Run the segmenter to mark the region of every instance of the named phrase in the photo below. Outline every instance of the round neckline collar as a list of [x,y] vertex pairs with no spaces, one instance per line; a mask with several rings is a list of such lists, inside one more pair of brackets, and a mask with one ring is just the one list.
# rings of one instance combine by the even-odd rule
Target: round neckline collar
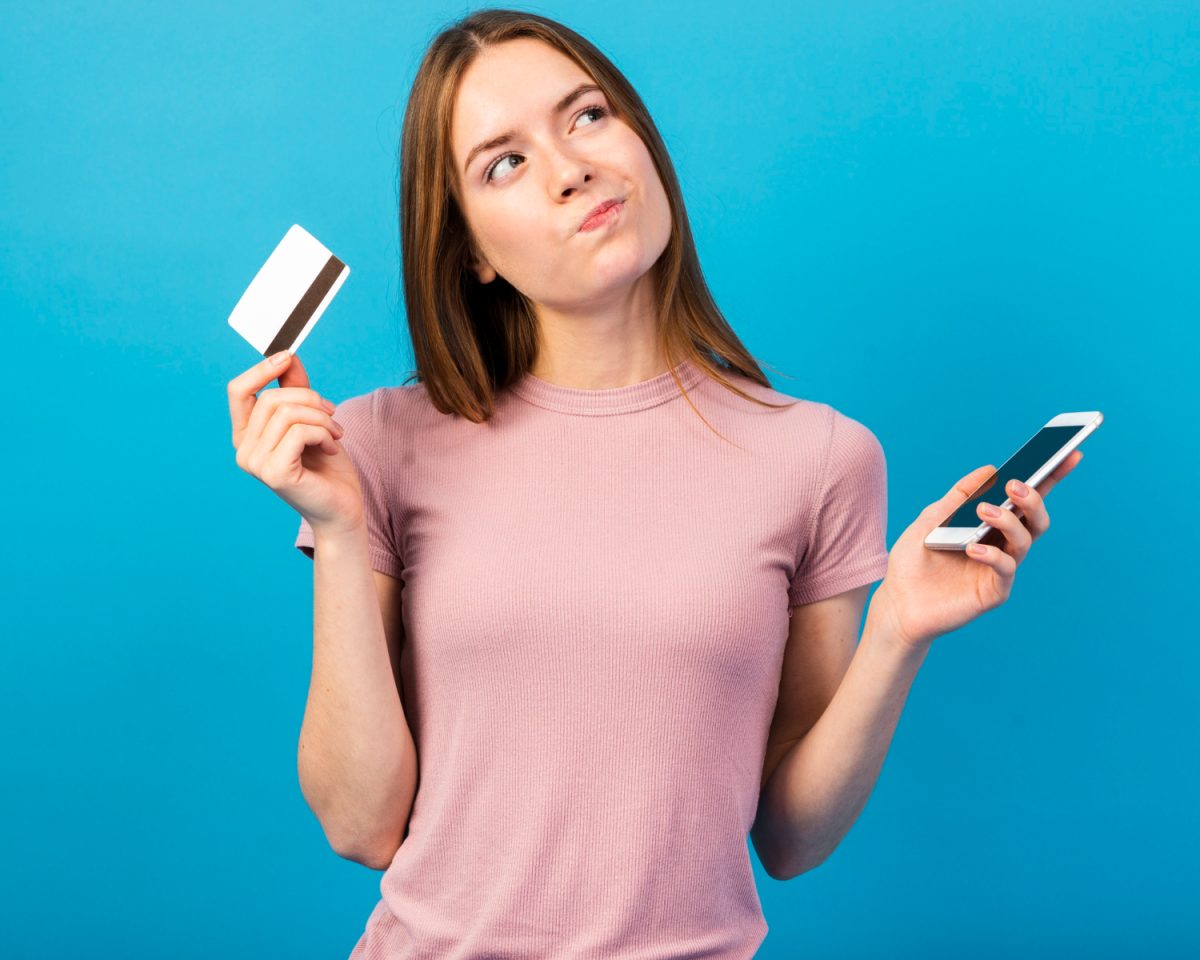
[[[569,414],[598,416],[630,413],[652,407],[681,396],[670,369],[648,380],[620,387],[599,389],[586,389],[569,387],[549,382],[528,372],[511,385],[512,391],[530,403],[548,409]],[[705,376],[704,371],[685,359],[674,368],[685,390],[689,390]]]

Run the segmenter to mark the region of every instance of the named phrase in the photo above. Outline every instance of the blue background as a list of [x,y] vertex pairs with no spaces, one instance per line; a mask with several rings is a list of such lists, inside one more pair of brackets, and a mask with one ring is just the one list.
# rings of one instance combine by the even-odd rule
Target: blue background
[[[872,428],[889,458],[889,546],[924,507],[975,466],[1000,463],[1055,412],[1100,409],[1106,418],[1077,470],[1048,497],[1053,526],[1021,566],[1008,604],[935,643],[914,685],[876,789],[856,825],[823,867],[782,884],[755,867],[770,931],[759,957],[1194,957],[1197,770],[1197,634],[1186,597],[1197,569],[1195,381],[1200,180],[1200,10],[1195,3],[809,3],[782,15],[774,2],[735,4],[548,4],[534,8],[591,37],[628,75],[655,117],[678,168],[707,279],[732,325],[784,393],[828,402]],[[335,856],[299,791],[294,758],[311,665],[311,562],[292,546],[298,515],[234,463],[225,385],[257,358],[225,321],[254,272],[292,222],[302,223],[353,267],[351,277],[302,350],[315,387],[335,400],[401,381],[412,365],[400,301],[395,152],[408,86],[432,34],[472,6],[426,3],[266,4],[5,3],[0,34],[2,368],[11,407],[3,477],[5,629],[0,686],[4,843],[0,945],[10,957],[345,957],[377,899],[380,874]]]

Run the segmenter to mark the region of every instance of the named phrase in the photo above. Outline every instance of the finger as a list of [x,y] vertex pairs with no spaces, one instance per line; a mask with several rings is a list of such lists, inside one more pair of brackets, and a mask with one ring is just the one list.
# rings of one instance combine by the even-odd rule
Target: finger
[[1000,532],[1007,542],[1003,548],[1018,564],[1024,559],[1032,542],[1031,533],[1014,514],[1011,510],[997,507],[987,501],[978,503],[976,511],[981,520]]
[[338,452],[337,444],[324,427],[302,423],[291,425],[278,445],[264,461],[257,473],[268,485],[277,488],[297,481],[303,471],[302,457],[307,447],[316,447],[323,452],[332,455]]
[[279,387],[310,387],[310,382],[306,370],[298,354],[293,356],[291,362],[283,369],[283,373],[278,377]]
[[309,408],[315,411],[333,414],[337,407],[334,403],[310,388],[300,387],[280,387],[263,391],[259,396],[244,431],[242,439],[250,438],[257,446],[279,407],[286,405]]
[[[285,371],[289,363],[296,358],[287,350],[264,359],[228,382],[227,390],[234,437],[239,438],[247,425],[255,405],[257,391]],[[239,444],[236,438],[235,447]]]
[[1000,578],[1010,580],[1014,577],[1018,561],[1007,552],[997,546],[975,543],[968,547],[966,553],[968,559],[979,562],[992,568]]
[[324,427],[333,439],[340,439],[344,433],[343,428],[326,412],[302,403],[284,403],[276,406],[274,413],[264,427],[257,445],[263,457],[270,457],[288,431],[294,424],[301,423]]
[[1025,487],[1026,491],[1023,495],[1016,488],[1017,480],[1014,478],[1008,482],[1006,490],[1015,508],[1020,510],[1024,526],[1029,529],[1032,539],[1036,539],[1049,529],[1050,519],[1041,494],[1034,488]]
[[988,464],[977,468],[966,475],[955,484],[948,493],[946,497],[957,497],[964,500],[973,495],[985,492],[981,487],[995,471],[995,465]]
[[977,493],[981,494],[985,491],[981,487],[995,472],[994,465],[984,465],[972,471],[957,481],[943,497],[928,506],[923,513],[927,514],[931,520],[936,517],[936,522],[940,522],[960,507],[968,498]]

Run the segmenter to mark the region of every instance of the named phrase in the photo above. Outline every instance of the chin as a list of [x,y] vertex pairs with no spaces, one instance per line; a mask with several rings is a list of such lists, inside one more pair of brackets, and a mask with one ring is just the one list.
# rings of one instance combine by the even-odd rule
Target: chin
[[592,261],[591,277],[602,277],[607,285],[623,280],[627,283],[633,283],[650,269],[658,256],[648,257],[643,247],[634,248],[630,245],[615,246],[604,251]]

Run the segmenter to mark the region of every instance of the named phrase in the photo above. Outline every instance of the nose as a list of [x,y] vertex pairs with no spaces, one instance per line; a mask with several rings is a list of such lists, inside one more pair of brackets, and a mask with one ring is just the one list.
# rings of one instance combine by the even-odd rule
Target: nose
[[[562,194],[567,197],[573,191],[578,189],[578,186],[569,186],[562,188]],[[585,173],[580,180],[580,185],[585,184],[592,179],[591,174]]]
[[552,158],[554,183],[556,191],[563,197],[571,196],[573,192],[590,181],[594,176],[591,165],[585,158],[561,150],[556,150]]

